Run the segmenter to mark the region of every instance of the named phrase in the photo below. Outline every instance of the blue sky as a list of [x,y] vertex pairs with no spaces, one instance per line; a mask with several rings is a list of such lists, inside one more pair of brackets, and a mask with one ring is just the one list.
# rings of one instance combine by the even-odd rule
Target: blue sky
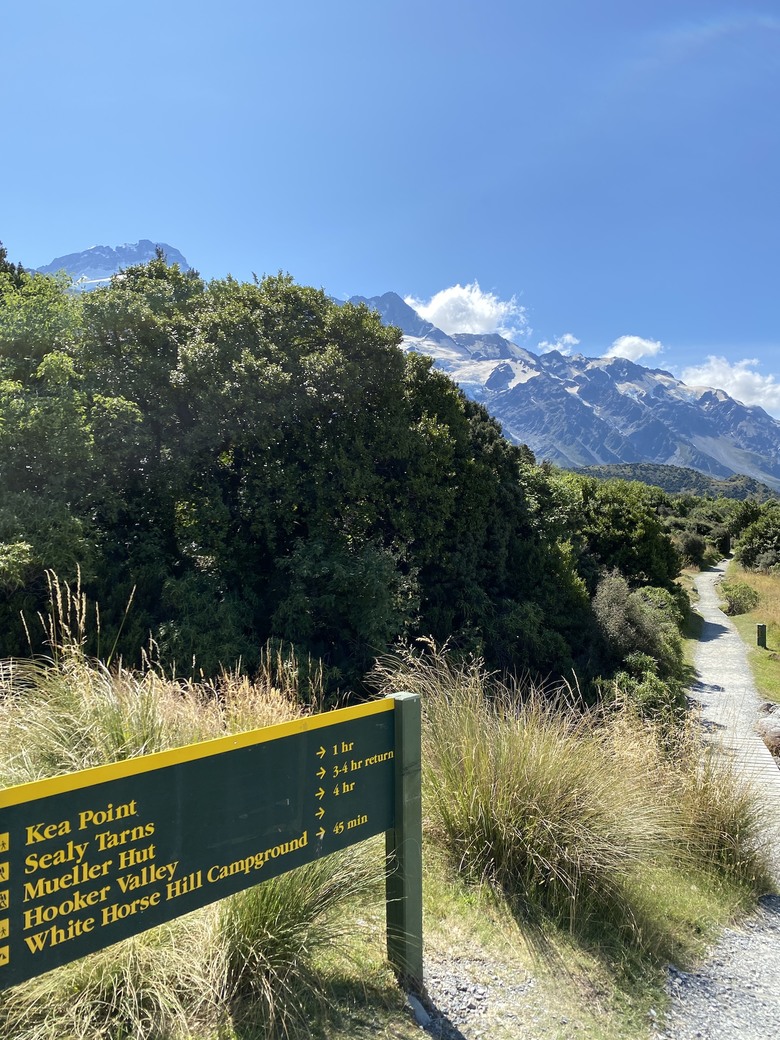
[[552,345],[593,356],[616,351],[695,382],[719,386],[780,416],[780,3],[776,0],[651,0],[481,0],[318,0],[135,1],[131,4],[28,0],[4,7],[0,39],[5,101],[0,134],[0,235],[13,259],[34,267],[88,246],[150,238],[177,246],[206,277],[285,271],[340,297],[396,291],[414,300],[441,325],[509,329],[525,347],[542,351]]

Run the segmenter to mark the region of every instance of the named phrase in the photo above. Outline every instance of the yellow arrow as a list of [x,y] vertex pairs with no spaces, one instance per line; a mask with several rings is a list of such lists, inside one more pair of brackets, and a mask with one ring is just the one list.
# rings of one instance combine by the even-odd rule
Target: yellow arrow
[[320,788],[316,793],[316,797],[321,800],[323,796],[324,797],[325,793],[324,789]]
[[326,750],[322,745],[319,750],[316,752],[317,756],[317,757],[322,758],[326,754]]
[[316,774],[319,779],[322,779],[326,774],[326,769],[322,766],[319,771],[318,770]]
[[321,827],[316,833],[318,837],[321,841],[324,836],[326,832],[324,828]]
[[325,814],[325,812],[324,808],[320,806],[315,814],[316,817],[321,820],[322,818]]

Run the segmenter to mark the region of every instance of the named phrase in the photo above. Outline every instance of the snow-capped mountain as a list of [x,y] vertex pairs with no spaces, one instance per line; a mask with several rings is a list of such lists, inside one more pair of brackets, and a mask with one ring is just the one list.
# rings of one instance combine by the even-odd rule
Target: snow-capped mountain
[[[744,473],[780,492],[780,423],[759,407],[743,405],[721,390],[686,385],[665,370],[645,368],[626,359],[567,356],[555,351],[537,355],[496,334],[447,334],[423,318],[393,291],[376,298],[352,297],[350,302],[367,304],[377,310],[385,323],[397,326],[404,332],[403,348],[433,356],[434,363],[501,422],[505,435],[512,441],[529,445],[538,459],[573,468],[597,465],[643,462],[687,467],[720,478]],[[153,259],[158,244],[148,239],[114,248],[99,246],[58,258],[39,270],[42,274],[65,270],[81,289],[104,283],[121,268]],[[169,262],[178,264],[185,271],[190,269],[185,257],[171,245],[159,243]]]
[[184,272],[190,269],[186,260],[179,250],[165,243],[156,243],[146,239],[133,243],[128,243],[115,247],[96,245],[85,250],[56,258],[50,263],[37,269],[38,273],[49,274],[64,270],[79,288],[91,288],[96,285],[107,283],[112,275],[124,268],[135,264],[144,263],[154,258],[158,247],[162,249],[170,264],[178,264]]
[[537,355],[497,335],[446,334],[425,321],[394,292],[370,299],[351,298],[375,308],[387,323],[397,325],[404,333],[403,347],[433,356],[437,367],[449,374],[471,398],[480,402],[501,422],[505,435],[514,442],[527,444],[539,458],[572,468],[602,464],[650,462],[688,467],[719,478],[744,473],[780,491],[780,422],[759,407],[743,405],[718,388],[688,386],[663,369],[649,369],[625,359],[565,356],[555,351]]

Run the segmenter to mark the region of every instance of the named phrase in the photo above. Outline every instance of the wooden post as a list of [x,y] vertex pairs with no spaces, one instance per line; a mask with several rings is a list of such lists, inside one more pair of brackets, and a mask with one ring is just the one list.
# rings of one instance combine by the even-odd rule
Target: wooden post
[[395,711],[395,827],[386,832],[387,877],[386,894],[387,946],[389,959],[401,986],[418,994],[423,992],[422,889],[421,734],[421,708],[419,695],[403,693],[394,695]]
[[757,624],[757,646],[766,649],[766,624]]

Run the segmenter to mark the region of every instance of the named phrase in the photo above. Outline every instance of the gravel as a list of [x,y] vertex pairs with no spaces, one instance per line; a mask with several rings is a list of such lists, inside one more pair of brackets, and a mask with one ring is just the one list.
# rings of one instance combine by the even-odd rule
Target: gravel
[[694,972],[688,973],[669,967],[669,987],[671,1005],[664,1024],[656,1033],[658,1040],[762,1040],[780,1036],[780,895],[768,895],[761,899],[757,914],[735,929],[727,929],[705,963]]
[[508,976],[497,971],[487,958],[464,955],[445,960],[427,958],[425,966],[426,989],[430,1002],[418,1013],[412,998],[408,998],[416,1019],[430,1035],[440,1040],[494,1040],[498,1037],[521,1037],[525,1040],[548,1040],[566,1036],[567,1019],[563,1015],[552,1019],[533,976],[526,973]]

